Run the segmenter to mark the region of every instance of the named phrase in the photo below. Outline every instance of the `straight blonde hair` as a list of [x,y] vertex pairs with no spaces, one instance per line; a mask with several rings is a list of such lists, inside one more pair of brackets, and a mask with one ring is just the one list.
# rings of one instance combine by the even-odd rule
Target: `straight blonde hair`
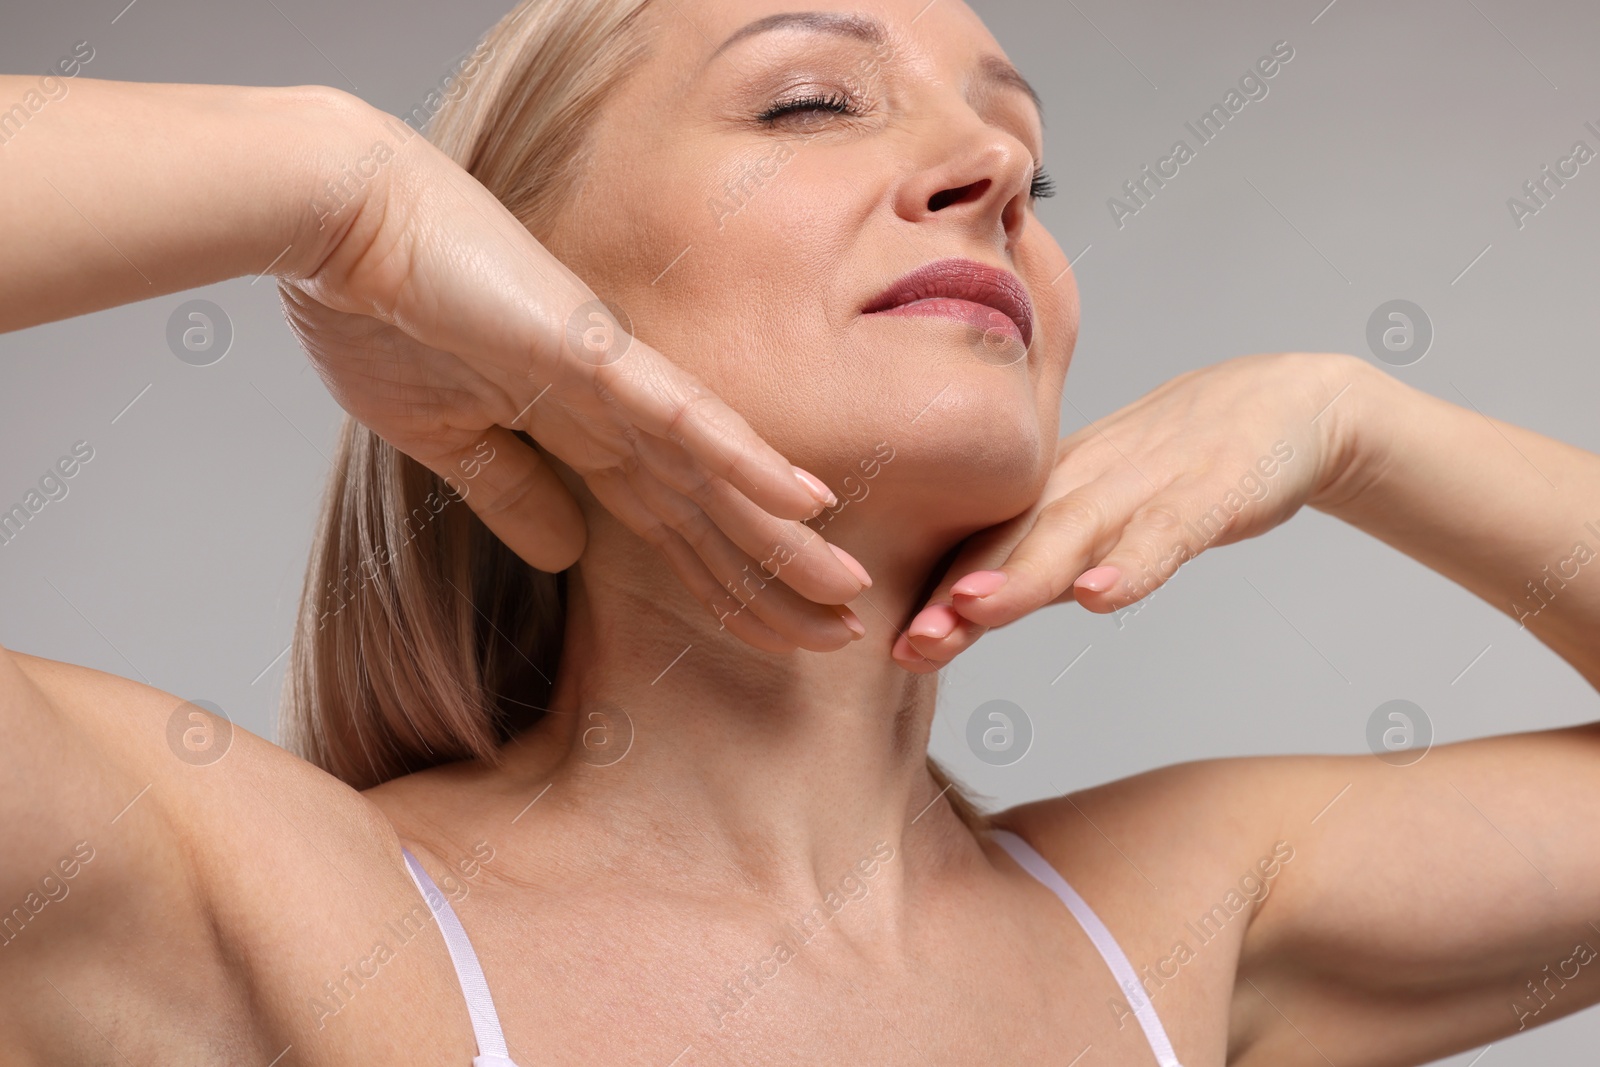
[[[532,569],[495,537],[438,476],[347,416],[340,435],[309,560],[283,693],[281,731],[286,747],[359,790],[434,765],[465,759],[497,760],[499,746],[540,719],[553,691],[565,623],[565,576]],[[427,137],[501,200],[536,238],[543,238],[574,187],[592,123],[611,91],[648,52],[641,17],[650,0],[524,0],[487,33],[432,114]],[[927,769],[964,823],[976,832],[986,818],[931,757]]]

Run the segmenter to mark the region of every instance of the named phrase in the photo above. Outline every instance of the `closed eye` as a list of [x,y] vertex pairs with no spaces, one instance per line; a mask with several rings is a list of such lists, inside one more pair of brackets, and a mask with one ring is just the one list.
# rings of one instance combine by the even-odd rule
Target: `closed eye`
[[809,112],[820,112],[838,114],[858,114],[857,110],[849,98],[841,94],[811,94],[781,102],[770,107],[757,116],[760,122],[771,124],[784,116]]

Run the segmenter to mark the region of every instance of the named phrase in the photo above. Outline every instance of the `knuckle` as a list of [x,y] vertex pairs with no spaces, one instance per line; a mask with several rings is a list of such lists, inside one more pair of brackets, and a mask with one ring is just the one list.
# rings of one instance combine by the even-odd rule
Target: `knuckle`
[[1060,573],[1058,569],[1049,569],[1045,562],[1032,556],[1020,556],[1007,561],[1006,567],[1015,573],[1021,584],[1034,589],[1042,588],[1058,592],[1066,587],[1076,576]]
[[608,407],[615,405],[618,401],[618,393],[607,380],[599,375],[595,375],[592,380],[592,390],[596,398]]
[[1105,521],[1104,507],[1093,498],[1085,495],[1072,494],[1052,502],[1043,509],[1051,525],[1066,534],[1090,537],[1098,533]]
[[1141,506],[1132,514],[1130,525],[1134,525],[1151,537],[1164,538],[1183,531],[1189,520],[1182,510],[1167,501],[1152,501]]
[[718,531],[714,523],[700,510],[677,512],[667,521],[670,526],[697,554],[701,554],[714,543]]
[[477,502],[475,509],[482,518],[490,518],[506,514],[517,508],[535,490],[536,480],[530,471],[518,477],[508,484],[498,487],[497,491],[487,494]]
[[710,397],[691,389],[680,393],[672,400],[671,413],[664,431],[666,439],[680,446],[685,443],[687,425],[698,416],[698,410],[711,401]]
[[640,524],[634,531],[642,540],[659,550],[665,550],[670,547],[677,537],[676,533],[664,523],[658,520]]
[[617,477],[631,484],[637,484],[637,479],[642,475],[648,474],[643,461],[637,449],[630,448],[617,453],[611,464],[611,471]]
[[1242,511],[1235,511],[1219,501],[1209,508],[1191,517],[1188,522],[1192,537],[1198,542],[1199,547],[1209,546],[1215,542],[1228,540],[1239,525]]
[[685,496],[704,507],[714,504],[717,499],[717,478],[699,466],[693,466],[683,474],[680,487]]

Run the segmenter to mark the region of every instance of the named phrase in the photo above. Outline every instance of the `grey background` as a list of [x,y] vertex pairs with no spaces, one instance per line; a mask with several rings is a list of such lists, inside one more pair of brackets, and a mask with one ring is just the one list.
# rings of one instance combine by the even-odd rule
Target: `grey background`
[[[1506,0],[1193,4],[996,0],[975,5],[1048,105],[1047,163],[1062,192],[1039,210],[1076,266],[1085,319],[1063,406],[1063,433],[1111,411],[1184,369],[1252,351],[1299,349],[1363,353],[1370,312],[1395,297],[1420,303],[1435,324],[1427,358],[1391,373],[1435,394],[1600,452],[1593,304],[1600,162],[1589,165],[1519,232],[1505,201],[1580,138],[1600,147],[1582,123],[1600,119],[1600,8],[1573,2],[1521,6]],[[271,282],[242,279],[0,337],[0,508],[10,507],[75,440],[89,440],[96,456],[0,555],[0,643],[148,681],[187,698],[213,700],[250,730],[269,736],[313,519],[339,414],[283,324]],[[1006,805],[1189,759],[1236,754],[1365,751],[1367,717],[1382,702],[1405,697],[1425,709],[1440,741],[1600,719],[1600,695],[1506,617],[1434,573],[1336,521],[1308,512],[1266,538],[1206,554],[1123,624],[1064,605],[989,637],[947,670],[933,751],[977,790]],[[187,0],[20,5],[10,0],[0,20],[0,70],[37,74],[85,38],[96,50],[84,76],[135,80],[339,85],[394,113],[416,104],[503,10],[503,0],[346,6],[290,0],[221,4]],[[1105,202],[1170,144],[1280,39],[1296,54],[1211,144],[1119,230]],[[1455,1067],[1592,1063],[1600,1016],[1593,1010],[1444,1062]],[[230,315],[236,335],[226,359],[202,369],[175,360],[164,342],[168,314],[190,296],[212,298]],[[964,740],[970,711],[994,698],[1016,702],[1032,722],[1033,748],[1011,767],[981,763]]]

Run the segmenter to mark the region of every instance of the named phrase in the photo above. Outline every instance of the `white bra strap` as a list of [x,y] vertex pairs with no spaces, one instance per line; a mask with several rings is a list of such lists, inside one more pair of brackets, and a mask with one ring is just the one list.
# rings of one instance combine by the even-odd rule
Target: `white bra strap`
[[475,1034],[479,1054],[474,1060],[475,1067],[502,1067],[511,1063],[497,1013],[479,962],[465,931],[448,901],[409,850],[401,847],[412,878],[437,921],[443,935],[463,993]]
[[997,829],[990,834],[1022,868],[1057,895],[1079,923],[1109,967],[1128,1000],[1160,1066],[1165,1067],[1181,1067],[1162,1025],[1133,968],[1110,932],[1086,902],[1046,860],[1021,837],[1009,831]]

